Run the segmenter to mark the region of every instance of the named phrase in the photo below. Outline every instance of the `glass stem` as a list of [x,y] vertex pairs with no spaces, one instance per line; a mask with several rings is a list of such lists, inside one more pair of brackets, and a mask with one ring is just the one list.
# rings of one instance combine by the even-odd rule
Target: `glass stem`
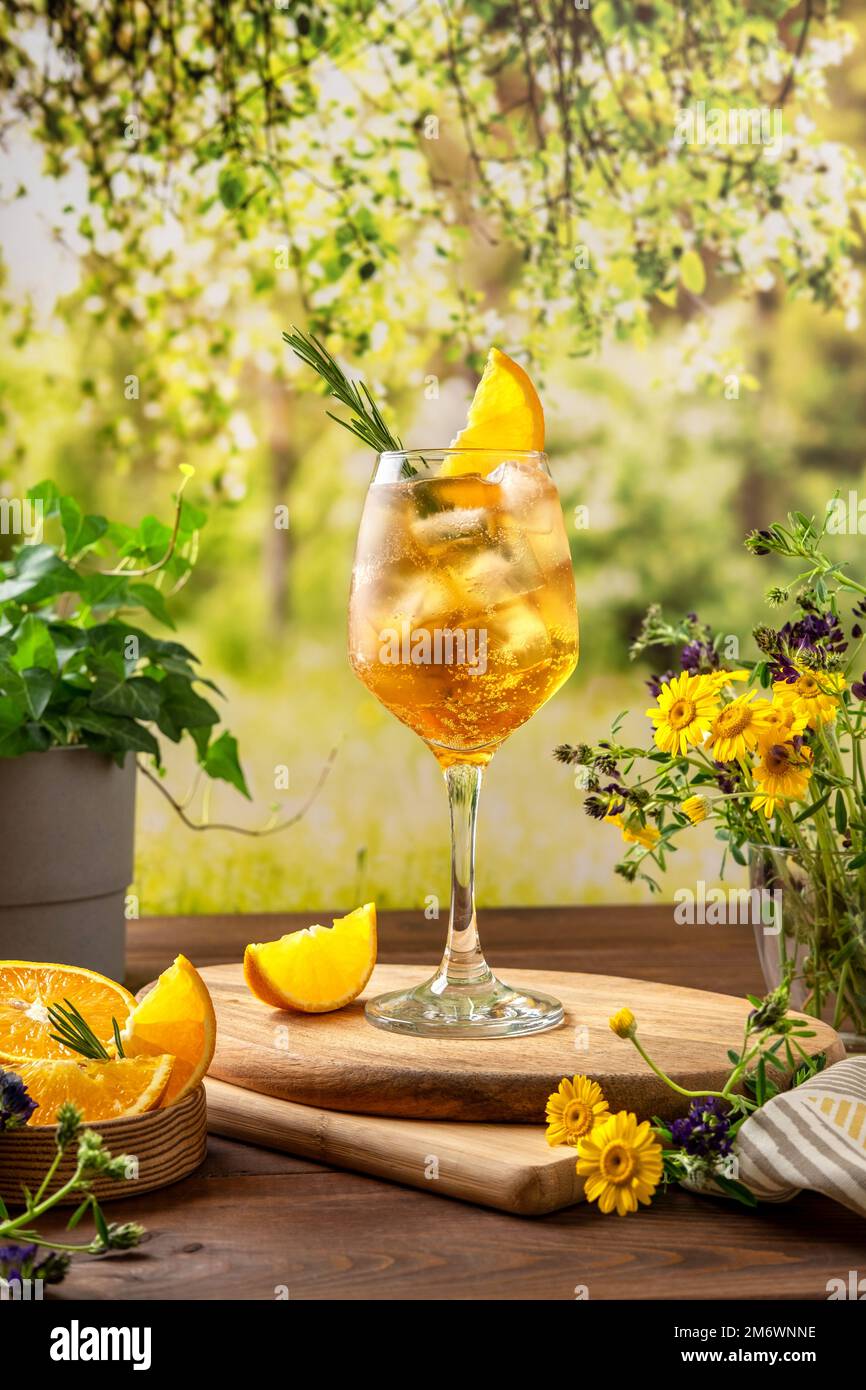
[[482,778],[482,767],[470,764],[456,764],[444,772],[449,796],[452,848],[451,899],[447,943],[437,975],[440,988],[482,985],[492,980],[493,976],[482,954],[477,928],[474,893],[476,816]]

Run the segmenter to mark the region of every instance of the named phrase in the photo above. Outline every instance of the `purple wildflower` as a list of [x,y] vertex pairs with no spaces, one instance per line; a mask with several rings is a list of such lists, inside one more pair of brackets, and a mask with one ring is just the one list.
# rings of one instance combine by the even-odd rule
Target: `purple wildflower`
[[36,1259],[38,1247],[34,1244],[21,1245],[10,1244],[0,1247],[0,1275],[7,1283],[21,1282],[25,1279],[38,1279],[47,1284],[61,1283],[70,1264],[70,1256],[65,1253],[51,1251],[37,1264]]
[[654,698],[658,698],[664,685],[669,683],[673,680],[676,673],[672,670],[670,670],[660,675],[652,675],[645,683],[650,692]]
[[37,1247],[35,1244],[21,1245],[9,1244],[0,1247],[0,1274],[7,1281],[20,1280],[24,1277],[29,1277]]
[[682,669],[690,674],[695,674],[718,669],[720,664],[719,655],[711,641],[695,638],[682,649],[680,658]]
[[27,1123],[37,1107],[37,1103],[31,1098],[21,1077],[16,1072],[0,1070],[0,1130],[16,1128]]
[[714,766],[717,770],[716,777],[716,781],[717,785],[722,792],[726,794],[732,794],[738,789],[737,776],[732,770],[733,765],[714,761]]
[[727,1155],[732,1149],[732,1140],[729,1133],[730,1114],[718,1097],[692,1100],[688,1115],[671,1122],[671,1132],[674,1143],[691,1155],[712,1159]]

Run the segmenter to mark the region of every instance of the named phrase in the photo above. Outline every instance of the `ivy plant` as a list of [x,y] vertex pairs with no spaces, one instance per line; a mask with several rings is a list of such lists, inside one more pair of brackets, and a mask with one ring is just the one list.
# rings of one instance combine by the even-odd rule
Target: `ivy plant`
[[62,495],[53,481],[43,481],[27,493],[28,532],[15,542],[10,559],[0,565],[0,756],[9,757],[84,744],[122,764],[128,755],[149,755],[161,766],[161,737],[176,743],[189,738],[204,774],[227,782],[249,798],[234,736],[223,728],[211,697],[222,695],[217,686],[198,671],[198,658],[183,645],[144,628],[175,629],[169,598],[186,582],[194,563],[205,513],[182,497],[191,469],[184,469],[171,526],[149,515],[134,527],[85,512],[73,497]]

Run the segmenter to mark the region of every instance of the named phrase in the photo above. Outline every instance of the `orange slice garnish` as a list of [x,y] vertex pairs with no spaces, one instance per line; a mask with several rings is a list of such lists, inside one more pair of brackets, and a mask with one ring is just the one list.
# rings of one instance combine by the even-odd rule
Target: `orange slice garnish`
[[[452,441],[452,448],[528,451],[544,450],[545,429],[543,407],[530,378],[522,367],[495,347],[491,347],[485,367],[470,407],[466,426]],[[441,469],[443,476],[485,471],[470,454],[450,456]]]
[[23,1058],[5,1057],[1,1058],[3,1069],[20,1075],[37,1107],[27,1124],[31,1126],[55,1124],[58,1107],[65,1102],[73,1102],[82,1112],[83,1120],[88,1123],[141,1114],[158,1106],[169,1084],[174,1060],[171,1055],[98,1061],[75,1057],[66,1050],[66,1059]]
[[212,1060],[216,1041],[216,1018],[210,994],[202,978],[185,956],[179,954],[172,966],[161,974],[153,987],[135,1007],[121,1035],[124,1052],[129,1057],[153,1056],[169,1052],[176,1058],[170,1080],[162,1100],[163,1105],[173,1105],[200,1084]]
[[247,985],[255,996],[273,1007],[311,1013],[329,1012],[341,1008],[356,998],[367,984],[375,964],[377,945],[375,904],[368,903],[341,919],[335,919],[331,928],[316,925],[288,934],[275,941],[247,946],[244,959],[244,974]]

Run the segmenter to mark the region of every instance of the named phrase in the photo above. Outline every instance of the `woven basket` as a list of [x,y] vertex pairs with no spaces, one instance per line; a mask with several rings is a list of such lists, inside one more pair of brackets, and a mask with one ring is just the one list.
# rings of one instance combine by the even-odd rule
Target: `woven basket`
[[[106,1147],[115,1158],[125,1153],[137,1159],[137,1173],[125,1181],[101,1175],[91,1180],[91,1189],[101,1202],[135,1196],[172,1183],[189,1175],[204,1160],[207,1140],[207,1111],[204,1087],[200,1086],[177,1105],[133,1116],[93,1123],[87,1127],[102,1135]],[[36,1191],[55,1155],[55,1125],[25,1127],[0,1134],[0,1194],[9,1207],[20,1206],[22,1185]],[[68,1180],[75,1168],[75,1144],[68,1148],[48,1192],[54,1192]],[[82,1195],[79,1191],[64,1199],[64,1203],[80,1203]]]

